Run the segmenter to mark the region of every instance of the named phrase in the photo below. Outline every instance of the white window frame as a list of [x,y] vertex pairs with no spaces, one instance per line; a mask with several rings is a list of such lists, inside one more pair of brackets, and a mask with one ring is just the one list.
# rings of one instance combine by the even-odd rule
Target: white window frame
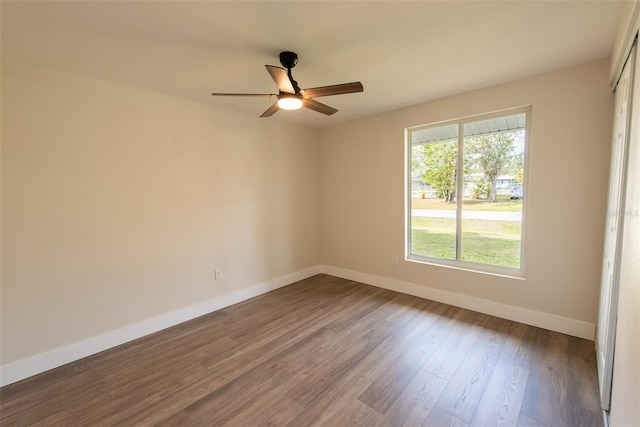
[[[405,260],[418,263],[513,278],[524,279],[525,275],[525,230],[527,206],[529,198],[529,164],[531,141],[532,106],[526,106],[470,116],[405,128]],[[458,125],[458,164],[462,165],[464,155],[463,151],[464,131],[464,124],[495,118],[520,114],[525,113],[524,174],[523,192],[526,196],[522,200],[522,209],[520,243],[520,268],[516,268],[461,260],[462,218],[462,203],[458,201],[457,195],[463,194],[463,173],[456,183],[456,260],[432,257],[411,253],[411,162],[412,148],[411,135],[413,131],[428,128],[435,128],[454,124]]]

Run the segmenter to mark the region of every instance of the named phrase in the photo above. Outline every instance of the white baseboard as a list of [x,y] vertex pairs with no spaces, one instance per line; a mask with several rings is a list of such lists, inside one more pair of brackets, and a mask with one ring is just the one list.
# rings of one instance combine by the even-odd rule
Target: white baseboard
[[108,349],[240,302],[321,273],[359,282],[435,301],[570,335],[591,340],[595,339],[595,324],[522,308],[397,280],[332,266],[318,265],[270,280],[209,300],[130,325],[49,351],[32,356],[0,367],[0,386],[7,385]]
[[0,367],[0,386],[4,386],[66,364],[150,334],[229,306],[315,275],[320,273],[320,265],[288,274],[215,298],[158,316],[52,350],[29,357]]
[[589,340],[595,340],[595,324],[551,314],[509,305],[465,295],[428,287],[411,283],[369,274],[331,266],[321,266],[320,269],[322,273],[390,290],[452,305],[537,327]]

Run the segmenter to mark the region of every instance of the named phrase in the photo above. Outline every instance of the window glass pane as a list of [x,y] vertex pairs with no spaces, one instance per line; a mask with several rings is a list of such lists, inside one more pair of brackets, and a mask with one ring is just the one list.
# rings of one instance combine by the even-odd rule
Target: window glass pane
[[522,205],[524,182],[524,156],[526,115],[523,113],[511,116],[490,119],[465,124],[463,148],[464,158],[464,168],[461,227],[461,260],[506,267],[521,268],[521,235]]
[[482,120],[475,118],[470,121],[463,119],[443,125],[429,125],[410,129],[408,133],[409,189],[408,251],[411,259],[418,261],[440,259],[444,265],[459,265],[463,267],[501,273],[511,269],[522,270],[523,200],[525,196],[525,151],[527,120],[527,112],[522,111],[499,117],[486,115]]
[[411,131],[411,211],[410,250],[412,254],[430,257],[456,260],[456,196],[458,165],[458,125],[452,125],[427,128]]

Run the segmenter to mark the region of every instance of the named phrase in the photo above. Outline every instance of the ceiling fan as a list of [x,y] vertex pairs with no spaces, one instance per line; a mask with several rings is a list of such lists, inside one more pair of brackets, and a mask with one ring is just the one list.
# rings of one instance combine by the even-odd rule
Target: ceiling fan
[[264,65],[279,89],[279,94],[258,94],[236,93],[212,93],[213,96],[270,97],[277,97],[277,102],[267,109],[260,117],[270,117],[281,109],[292,110],[299,109],[303,106],[326,115],[332,115],[339,110],[312,99],[318,97],[352,93],[363,92],[363,85],[359,82],[348,83],[305,89],[301,89],[293,78],[290,70],[297,65],[298,59],[298,55],[294,52],[288,51],[284,51],[279,54],[280,63],[286,68],[269,65]]

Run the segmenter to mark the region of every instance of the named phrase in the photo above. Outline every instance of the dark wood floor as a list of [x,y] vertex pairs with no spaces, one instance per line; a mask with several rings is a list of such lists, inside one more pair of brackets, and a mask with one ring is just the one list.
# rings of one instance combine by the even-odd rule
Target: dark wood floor
[[599,426],[603,424],[599,409],[594,343],[478,313],[321,274],[270,293],[0,389],[1,426],[72,425],[254,426],[259,425],[406,426]]

